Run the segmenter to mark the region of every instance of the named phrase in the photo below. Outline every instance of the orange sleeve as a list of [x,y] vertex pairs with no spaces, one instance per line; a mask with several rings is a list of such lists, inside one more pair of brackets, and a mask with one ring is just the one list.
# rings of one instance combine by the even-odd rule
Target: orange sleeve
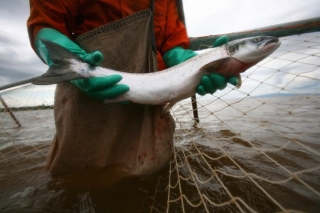
[[166,19],[166,25],[164,35],[164,40],[161,46],[161,53],[163,54],[167,51],[173,48],[173,47],[180,46],[184,48],[188,48],[189,44],[189,41],[186,29],[185,27],[179,19],[178,16],[175,0],[168,0],[167,12]]
[[162,70],[166,68],[166,66],[163,60],[162,55],[169,50],[177,46],[180,46],[184,48],[188,48],[189,44],[189,40],[185,26],[182,23],[179,19],[176,5],[175,0],[169,0],[165,1],[161,1],[155,2],[154,15],[154,19],[155,35],[157,46],[157,54],[158,70]]
[[66,1],[60,0],[30,0],[30,15],[27,24],[28,32],[30,41],[32,48],[34,48],[34,44],[37,33],[43,28],[52,28],[71,38],[74,29],[76,24],[76,16],[77,12],[78,4],[77,0],[70,0]]
[[[52,28],[67,36],[72,40],[82,33],[89,31],[96,27],[124,17],[131,14],[126,12],[132,10],[121,1],[107,0],[50,0],[30,0],[30,15],[27,24],[30,42],[33,48],[37,33],[43,28]],[[157,45],[157,57],[159,65],[159,69],[164,69],[165,65],[161,56],[163,54],[174,47],[179,46],[186,48],[189,46],[189,41],[185,27],[178,18],[178,15],[175,0],[164,0],[162,1],[156,1],[154,11],[155,36]],[[145,4],[142,4],[143,8],[140,8],[139,10],[148,8],[150,1],[148,0],[144,0]],[[140,5],[137,2],[132,0],[127,2],[132,2],[131,7],[136,7]]]

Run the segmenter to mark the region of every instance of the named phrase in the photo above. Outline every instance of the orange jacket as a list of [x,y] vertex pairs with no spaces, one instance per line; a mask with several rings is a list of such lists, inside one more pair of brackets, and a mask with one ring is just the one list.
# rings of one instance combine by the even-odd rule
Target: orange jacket
[[[32,47],[34,48],[34,42],[38,31],[44,28],[52,28],[57,30],[64,34],[73,40],[78,36],[83,33],[110,22],[116,20],[120,19],[139,11],[149,8],[150,0],[63,0],[30,0],[30,16],[27,23],[29,36]],[[165,69],[166,68],[161,55],[176,46],[187,48],[189,44],[189,40],[185,28],[178,18],[175,1],[173,0],[155,0],[154,7],[154,30],[157,47],[157,55],[159,70]]]

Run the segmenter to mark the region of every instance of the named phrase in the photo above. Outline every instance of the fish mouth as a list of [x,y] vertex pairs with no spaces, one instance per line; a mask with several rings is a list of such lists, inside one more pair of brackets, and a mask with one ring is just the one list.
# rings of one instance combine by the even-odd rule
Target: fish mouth
[[258,49],[266,49],[268,50],[272,48],[278,48],[276,47],[280,46],[281,42],[279,42],[279,39],[275,37],[270,37],[272,36],[268,37],[265,41],[258,45]]

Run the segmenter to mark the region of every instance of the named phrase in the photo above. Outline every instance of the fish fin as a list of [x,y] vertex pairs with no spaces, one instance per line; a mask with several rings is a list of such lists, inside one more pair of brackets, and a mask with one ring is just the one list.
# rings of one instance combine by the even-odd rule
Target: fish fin
[[162,110],[162,114],[165,114],[169,112],[171,108],[175,105],[175,102],[171,102],[167,103],[163,106]]
[[126,100],[122,98],[118,97],[114,97],[116,98],[107,98],[103,100],[104,105],[105,104],[109,104],[120,103],[124,105],[127,105],[127,103],[130,103],[130,100]]
[[237,83],[236,87],[238,90],[240,88],[242,84],[242,80],[240,74],[237,74],[236,76],[238,80],[238,85]]
[[205,65],[200,68],[200,69],[202,72],[211,73],[219,73],[218,71],[223,69],[230,61],[231,59],[232,61],[232,57],[224,57],[226,58],[222,58],[218,60],[216,60]]
[[108,104],[119,103],[124,105],[128,105],[126,104],[131,102],[130,98],[127,93],[124,93],[122,94],[112,98],[105,98],[103,102],[105,103],[103,104]]
[[[221,70],[224,70],[224,68],[232,59],[232,57],[226,57],[212,62],[205,65],[201,68],[201,71],[208,73],[215,73],[219,74],[220,69]],[[242,80],[240,74],[237,74],[235,75],[238,80],[238,84],[236,86],[237,89],[241,87],[242,83]]]
[[70,59],[73,59],[81,61],[83,60],[78,56],[69,51],[61,46],[53,42],[44,39],[40,39],[45,45],[48,51],[49,56],[53,63],[49,68],[46,73],[42,75],[38,78],[33,81],[32,83],[38,85],[43,85],[60,83],[64,81],[70,81],[72,80],[84,78],[85,77],[81,75],[74,71],[73,70],[70,66]]

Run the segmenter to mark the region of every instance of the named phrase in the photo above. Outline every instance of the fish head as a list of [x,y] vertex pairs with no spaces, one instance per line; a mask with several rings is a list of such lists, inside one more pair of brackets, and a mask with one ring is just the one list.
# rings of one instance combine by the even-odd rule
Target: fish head
[[238,60],[241,62],[249,64],[254,64],[262,60],[268,56],[273,52],[279,47],[281,43],[278,38],[270,36],[257,36],[255,37],[251,37],[237,40],[229,42],[226,46],[227,51],[229,55]]

